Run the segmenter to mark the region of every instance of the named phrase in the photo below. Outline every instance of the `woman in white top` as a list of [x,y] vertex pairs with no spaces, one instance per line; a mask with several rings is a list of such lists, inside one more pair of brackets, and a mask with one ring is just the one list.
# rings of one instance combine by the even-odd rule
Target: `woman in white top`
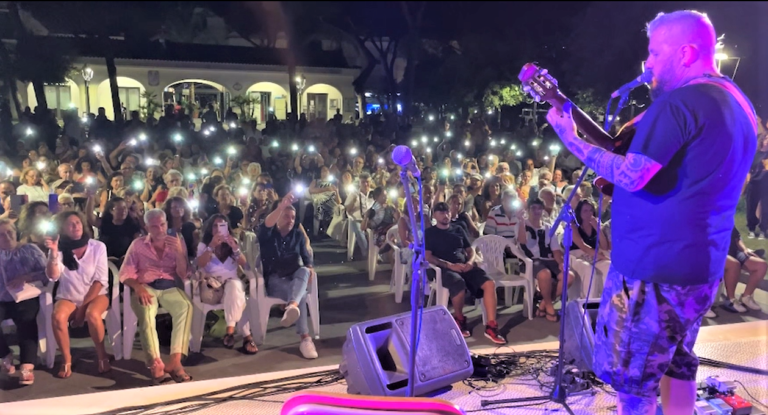
[[88,323],[89,332],[96,348],[99,373],[107,373],[111,368],[109,362],[112,357],[107,354],[104,344],[105,331],[102,316],[110,304],[106,295],[108,288],[108,271],[106,246],[101,242],[91,239],[89,231],[84,225],[85,221],[79,212],[67,211],[56,215],[55,222],[59,234],[56,238],[46,237],[46,243],[49,253],[46,269],[46,274],[50,280],[59,282],[52,320],[54,335],[61,351],[64,361],[58,373],[59,378],[68,378],[72,375],[70,345],[68,327],[70,323],[74,327],[82,326],[84,322]]
[[[237,277],[238,266],[246,267],[247,263],[245,256],[241,252],[237,240],[232,236],[230,224],[226,216],[218,213],[209,218],[203,226],[203,233],[201,241],[198,246],[196,264],[198,268],[206,274],[215,277],[224,283],[224,294],[222,299],[227,327],[223,342],[224,346],[230,349],[234,347],[235,341],[234,337],[236,325],[242,317],[246,304],[245,291],[242,281]],[[250,326],[247,322],[242,328],[244,338],[242,351],[247,354],[256,354],[258,350],[250,332]]]
[[31,167],[26,167],[21,174],[21,181],[24,183],[15,190],[17,195],[28,195],[28,203],[39,201],[48,203],[48,201],[50,190],[47,184],[42,179],[42,175],[38,169]]

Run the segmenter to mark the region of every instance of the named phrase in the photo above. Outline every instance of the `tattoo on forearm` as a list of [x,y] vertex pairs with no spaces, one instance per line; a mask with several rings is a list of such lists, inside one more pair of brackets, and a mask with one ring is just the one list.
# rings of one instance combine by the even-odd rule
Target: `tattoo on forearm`
[[618,155],[583,141],[574,134],[565,131],[558,131],[569,150],[599,175],[618,186],[630,191],[636,191],[645,186],[661,167],[657,162],[645,156],[631,152],[625,156]]
[[619,413],[627,415],[644,415],[655,414],[657,409],[657,401],[655,397],[651,398],[635,396],[623,393],[619,393]]

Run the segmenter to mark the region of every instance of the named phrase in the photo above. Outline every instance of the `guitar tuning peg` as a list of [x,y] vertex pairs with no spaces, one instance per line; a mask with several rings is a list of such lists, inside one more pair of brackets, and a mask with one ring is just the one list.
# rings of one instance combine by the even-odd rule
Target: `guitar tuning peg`
[[529,93],[531,89],[532,88],[528,85],[524,85],[522,89],[525,93]]
[[554,84],[555,85],[557,86],[558,84],[558,80],[553,78],[552,81]]
[[548,69],[543,69],[541,72],[542,75],[547,75],[548,73]]

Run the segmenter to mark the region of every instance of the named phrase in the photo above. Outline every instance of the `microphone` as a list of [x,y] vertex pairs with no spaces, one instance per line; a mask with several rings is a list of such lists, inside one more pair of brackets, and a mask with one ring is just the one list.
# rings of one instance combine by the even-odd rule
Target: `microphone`
[[394,163],[405,169],[410,172],[415,178],[420,178],[420,172],[417,166],[416,161],[414,157],[410,148],[404,145],[396,146],[392,153],[392,159]]
[[652,70],[646,70],[645,72],[635,79],[619,88],[619,89],[613,92],[611,96],[613,98],[628,94],[632,90],[644,84],[651,83],[653,76]]

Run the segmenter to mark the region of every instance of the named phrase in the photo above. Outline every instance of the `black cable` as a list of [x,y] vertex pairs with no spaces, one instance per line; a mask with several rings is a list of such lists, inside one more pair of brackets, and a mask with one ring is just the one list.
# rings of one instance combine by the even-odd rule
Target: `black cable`
[[737,380],[734,380],[734,384],[735,383],[739,384],[753,401],[752,403],[755,405],[758,405],[766,409],[768,409],[768,405],[765,404],[760,401],[752,395],[743,383]]
[[541,402],[536,402],[517,405],[508,405],[492,407],[487,407],[480,409],[470,410],[464,412],[466,413],[484,412],[501,409],[506,409],[528,407],[537,406],[551,402],[549,398],[542,398]]
[[768,370],[734,364],[712,359],[704,358],[699,356],[699,363],[702,365],[713,367],[728,369],[748,373],[768,376]]

